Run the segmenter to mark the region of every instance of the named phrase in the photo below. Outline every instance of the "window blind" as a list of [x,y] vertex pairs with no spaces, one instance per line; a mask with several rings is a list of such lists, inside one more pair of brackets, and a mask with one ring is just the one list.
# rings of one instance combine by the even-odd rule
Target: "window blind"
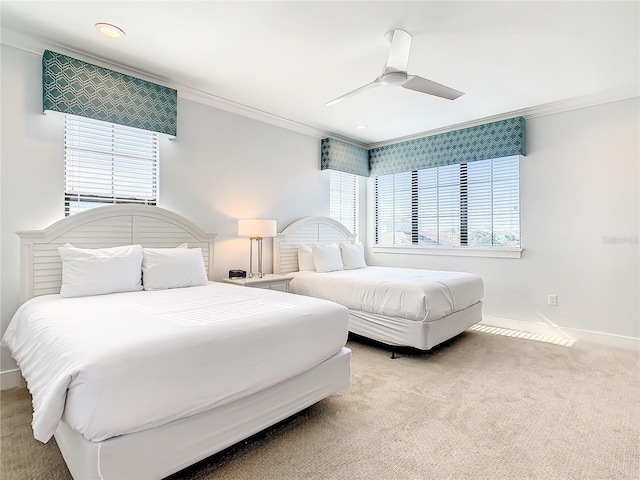
[[358,234],[358,213],[359,199],[357,177],[356,175],[335,170],[330,170],[330,217],[340,222],[354,234]]
[[489,247],[493,246],[510,247],[520,247],[520,225],[519,156],[513,156],[470,163],[466,166],[467,172],[468,230],[468,245],[478,247]]
[[396,174],[384,175],[377,177],[375,190],[376,198],[375,210],[376,230],[376,244],[393,245],[412,244],[412,195],[413,185],[412,172],[403,172]]
[[376,245],[456,246],[473,247],[520,247],[519,182],[519,155],[492,159],[378,176],[375,185]]
[[115,203],[137,203],[155,205],[157,200],[158,158],[158,133],[72,115],[65,115],[65,216],[90,208]]
[[461,232],[462,193],[460,165],[449,165],[445,166],[417,171],[418,225],[418,245],[436,245],[457,246],[462,243]]

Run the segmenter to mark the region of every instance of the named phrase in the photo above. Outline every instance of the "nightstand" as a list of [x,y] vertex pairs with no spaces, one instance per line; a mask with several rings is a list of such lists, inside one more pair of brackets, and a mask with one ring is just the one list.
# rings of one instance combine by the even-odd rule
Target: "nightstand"
[[223,282],[236,285],[256,288],[271,289],[285,292],[289,292],[289,286],[293,277],[283,275],[267,274],[260,278],[256,277],[250,278],[222,278]]

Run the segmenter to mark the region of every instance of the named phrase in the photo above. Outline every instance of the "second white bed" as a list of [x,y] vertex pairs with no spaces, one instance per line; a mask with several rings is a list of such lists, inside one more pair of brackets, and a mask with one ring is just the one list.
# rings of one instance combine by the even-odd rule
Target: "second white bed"
[[393,346],[404,346],[427,350],[457,335],[482,320],[482,300],[484,293],[484,285],[481,276],[465,272],[439,271],[403,268],[364,266],[364,261],[351,262],[350,269],[339,270],[324,268],[319,272],[298,263],[301,246],[354,244],[354,237],[342,224],[329,217],[307,217],[294,222],[274,239],[274,272],[294,277],[291,283],[291,292],[330,300],[349,308],[349,332]]
[[356,334],[394,346],[407,346],[426,351],[453,337],[481,320],[482,314],[483,281],[479,276],[464,272],[453,272],[372,266],[364,268],[323,273],[305,271],[288,273],[295,278],[291,281],[291,292],[331,300],[349,308],[349,331]]

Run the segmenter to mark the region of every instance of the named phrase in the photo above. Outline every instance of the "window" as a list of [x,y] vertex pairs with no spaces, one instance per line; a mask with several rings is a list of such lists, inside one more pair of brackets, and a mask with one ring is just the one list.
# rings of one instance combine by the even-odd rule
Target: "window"
[[519,180],[519,156],[512,156],[387,175],[376,176],[375,187],[376,245],[401,245],[467,247],[520,247]]
[[342,223],[348,230],[357,235],[358,233],[359,200],[357,175],[347,173],[334,170],[329,170],[330,174],[330,217]]
[[117,203],[134,203],[155,205],[157,200],[158,166],[159,153],[158,146],[158,133],[71,115],[65,115],[65,216],[90,208]]

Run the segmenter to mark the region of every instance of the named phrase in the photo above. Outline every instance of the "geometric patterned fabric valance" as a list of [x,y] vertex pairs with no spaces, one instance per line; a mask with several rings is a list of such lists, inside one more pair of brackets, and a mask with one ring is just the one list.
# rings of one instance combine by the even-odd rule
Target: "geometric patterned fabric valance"
[[321,140],[321,170],[331,169],[362,176],[369,176],[369,153],[366,149],[344,142],[331,138],[326,138]]
[[446,165],[465,163],[474,161],[518,155],[526,155],[525,119],[521,117],[509,119],[434,135],[375,148],[369,150],[370,175],[373,176],[417,170]]
[[46,49],[42,58],[43,74],[43,111],[51,110],[167,134],[175,137],[177,132],[177,91],[172,89],[72,58]]

